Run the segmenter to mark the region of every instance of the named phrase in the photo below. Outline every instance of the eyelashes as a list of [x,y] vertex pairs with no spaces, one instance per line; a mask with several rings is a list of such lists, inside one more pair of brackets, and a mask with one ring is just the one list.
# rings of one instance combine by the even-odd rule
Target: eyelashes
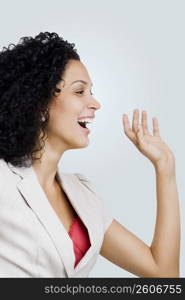
[[[85,92],[83,91],[79,91],[75,93],[79,94],[83,94]],[[95,94],[91,92],[91,95],[93,95]]]

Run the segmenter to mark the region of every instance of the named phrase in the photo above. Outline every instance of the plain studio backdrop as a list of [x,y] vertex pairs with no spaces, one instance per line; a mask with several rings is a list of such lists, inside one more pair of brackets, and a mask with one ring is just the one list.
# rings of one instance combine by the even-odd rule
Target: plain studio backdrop
[[[83,0],[54,1],[34,0],[29,2],[21,0],[13,1],[1,1],[0,20],[0,28],[1,34],[0,47],[7,46],[11,43],[17,43],[22,36],[34,36],[42,31],[56,32],[70,42],[74,42],[82,61],[86,65],[94,85],[92,91],[101,104],[101,109],[96,113],[96,117],[89,136],[89,146],[82,149],[67,151],[63,156],[60,162],[63,172],[75,172],[84,174],[94,183],[109,212],[122,224],[150,246],[153,237],[156,218],[156,197],[155,174],[152,164],[141,154],[124,134],[122,120],[122,114],[127,113],[131,123],[133,109],[147,110],[149,121],[149,129],[152,130],[152,116],[158,117],[161,135],[165,142],[170,146],[176,157],[176,170],[181,212],[181,264],[180,277],[185,277],[185,178],[184,171],[185,159],[184,155],[185,151],[184,117],[185,113],[185,46],[184,37],[185,20],[184,15],[185,1],[177,0],[95,0],[91,1]],[[96,264],[88,277],[137,277],[99,256]]]

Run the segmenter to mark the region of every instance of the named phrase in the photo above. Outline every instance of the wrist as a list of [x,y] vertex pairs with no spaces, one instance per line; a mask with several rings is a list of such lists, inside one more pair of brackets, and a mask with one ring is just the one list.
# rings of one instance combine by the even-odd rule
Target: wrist
[[170,155],[154,163],[154,166],[156,174],[161,175],[167,176],[170,177],[174,177],[176,175],[175,168],[175,158],[173,154],[170,154]]

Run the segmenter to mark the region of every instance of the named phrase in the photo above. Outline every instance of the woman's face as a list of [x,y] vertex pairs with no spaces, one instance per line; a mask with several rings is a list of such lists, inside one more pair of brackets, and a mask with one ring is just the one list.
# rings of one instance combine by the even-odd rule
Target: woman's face
[[[100,108],[99,101],[95,100],[91,93],[91,85],[92,83],[89,75],[85,67],[81,61],[73,60],[69,60],[62,78],[63,80],[56,86],[62,90],[53,100],[50,105],[49,110],[50,117],[47,129],[48,139],[57,145],[57,147],[60,147],[65,150],[86,147],[89,141],[88,138],[88,129],[81,127],[78,122],[79,118],[84,117],[91,117],[92,122],[95,115],[95,111]],[[87,83],[80,82],[79,80],[86,82]]]

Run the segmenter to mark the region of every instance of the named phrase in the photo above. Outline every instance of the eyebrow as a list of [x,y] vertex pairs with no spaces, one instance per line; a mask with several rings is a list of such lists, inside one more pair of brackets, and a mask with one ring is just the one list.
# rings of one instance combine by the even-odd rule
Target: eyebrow
[[[74,83],[79,82],[86,84],[87,84],[89,83],[83,80],[76,80],[72,82],[71,85]],[[92,86],[93,86],[92,82],[91,85]]]

